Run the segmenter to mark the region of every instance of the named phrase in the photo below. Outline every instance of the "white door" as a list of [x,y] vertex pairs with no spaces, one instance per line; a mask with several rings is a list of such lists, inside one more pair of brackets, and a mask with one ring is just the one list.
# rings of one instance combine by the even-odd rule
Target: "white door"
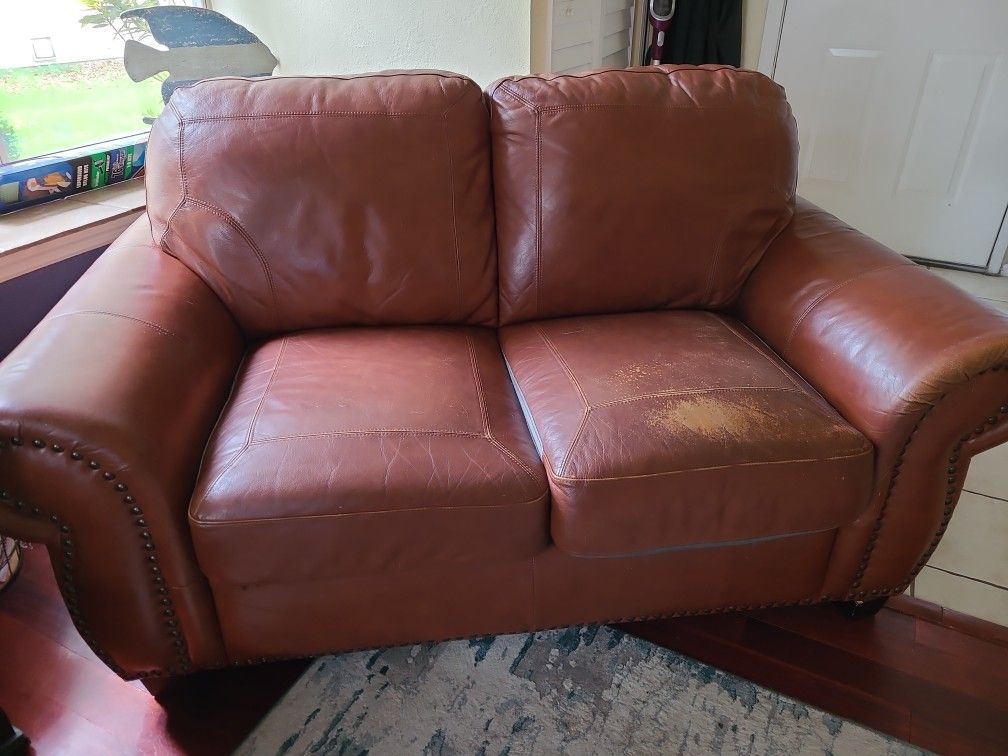
[[899,251],[915,257],[981,267],[987,266],[1008,206],[1008,0],[791,0],[787,2],[773,77],[784,86],[798,122],[801,150],[799,190],[802,195]]
[[595,68],[628,67],[631,42],[631,22],[634,4],[633,0],[553,0],[550,19],[550,47],[549,70],[558,73],[573,73]]

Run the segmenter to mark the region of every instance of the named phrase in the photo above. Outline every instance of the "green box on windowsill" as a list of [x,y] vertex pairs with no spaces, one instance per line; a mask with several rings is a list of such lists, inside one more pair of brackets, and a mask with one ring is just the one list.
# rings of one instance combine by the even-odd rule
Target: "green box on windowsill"
[[143,134],[119,139],[0,166],[0,214],[60,199],[136,177],[143,172],[147,135]]

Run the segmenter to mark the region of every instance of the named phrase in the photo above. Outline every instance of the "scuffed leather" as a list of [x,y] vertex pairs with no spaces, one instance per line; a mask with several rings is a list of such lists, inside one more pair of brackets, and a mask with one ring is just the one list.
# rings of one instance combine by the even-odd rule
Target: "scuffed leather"
[[500,306],[502,323],[570,315],[664,308],[721,308],[733,303],[745,279],[770,242],[791,217],[797,172],[797,131],[782,89],[763,75],[722,66],[651,66],[591,73],[508,78],[489,88],[497,230],[500,261]]
[[[161,252],[152,240],[147,218],[140,218],[110,247],[0,367],[0,487],[25,504],[23,513],[0,501],[0,533],[38,537],[31,529],[31,508],[36,506],[66,522],[71,532],[62,535],[55,527],[46,538],[57,577],[64,577],[64,550],[72,550],[71,577],[82,620],[109,661],[127,675],[180,668],[140,531],[149,531],[159,567],[165,579],[192,664],[202,666],[223,662],[223,648],[208,586],[196,564],[185,512],[204,446],[221,409],[240,358],[242,344],[236,324],[211,290],[183,264]],[[143,528],[130,508],[134,505],[142,509]]]
[[548,491],[543,470],[525,426],[493,330],[468,327],[401,327],[321,330],[292,334],[251,349],[207,453],[191,509],[193,535],[202,568],[214,583],[246,584],[272,580],[314,580],[338,575],[401,570],[426,563],[491,561],[529,557],[548,544]]
[[[503,80],[488,95],[490,118],[472,81],[442,72],[386,73],[343,79],[218,80],[179,90],[151,134],[147,177],[151,223],[134,224],[0,368],[0,532],[46,542],[71,614],[103,659],[122,675],[173,674],[224,663],[581,623],[872,596],[900,590],[929,556],[948,522],[972,455],[1008,438],[1008,319],[808,204],[793,200],[797,153],[794,125],[779,87],[758,74],[717,67],[667,67]],[[501,252],[498,289],[494,205]]]
[[306,328],[369,324],[460,323],[494,325],[496,318],[496,272],[486,111],[478,85],[462,76],[440,72],[389,72],[346,78],[214,79],[178,89],[151,132],[147,155],[148,208],[161,246],[197,272],[218,294],[249,336],[273,335]]
[[[931,544],[947,496],[957,496],[966,464],[947,481],[954,444],[990,418],[1006,421],[999,409],[1008,402],[1008,317],[860,233],[803,199],[792,224],[777,238],[749,280],[739,302],[739,315],[878,449],[872,504],[862,518],[840,533],[826,590],[846,588],[858,591],[896,587],[912,578],[912,569]],[[860,562],[867,568],[863,579],[856,579]],[[899,526],[904,516],[915,524]]]
[[501,345],[542,445],[552,494],[551,534],[556,545],[575,556],[635,555],[676,547],[744,540],[831,529],[849,523],[868,505],[874,451],[869,443],[743,326],[727,317],[707,312],[677,311],[569,318],[503,327]]

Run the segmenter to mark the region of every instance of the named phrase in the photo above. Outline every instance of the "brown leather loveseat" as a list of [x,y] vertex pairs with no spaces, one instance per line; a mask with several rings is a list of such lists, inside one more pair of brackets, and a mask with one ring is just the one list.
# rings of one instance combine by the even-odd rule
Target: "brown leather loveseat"
[[123,677],[154,676],[279,657],[602,621],[826,601],[870,601],[902,590],[928,558],[949,521],[972,455],[1004,440],[1008,423],[1008,319],[795,196],[798,151],[793,120],[781,89],[760,74],[721,67],[666,67],[502,80],[485,93],[463,76],[434,72],[387,73],[349,78],[219,79],[178,90],[151,133],[147,170],[148,212],[109,249],[0,368],[0,531],[46,544],[69,611],[86,642]]

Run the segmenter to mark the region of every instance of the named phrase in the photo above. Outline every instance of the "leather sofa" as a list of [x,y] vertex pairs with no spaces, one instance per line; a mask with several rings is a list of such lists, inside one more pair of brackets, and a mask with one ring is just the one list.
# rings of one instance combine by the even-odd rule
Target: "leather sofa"
[[148,215],[129,228],[0,367],[0,531],[47,545],[62,594],[82,638],[125,678],[160,676],[267,659],[575,624],[835,601],[873,601],[902,591],[930,556],[952,515],[971,456],[1003,441],[1008,430],[1008,318],[795,196],[798,148],[793,119],[781,88],[757,73],[722,67],[663,67],[503,79],[486,90],[450,72],[400,72],[344,78],[218,79],[179,89],[152,130],[147,161]]

